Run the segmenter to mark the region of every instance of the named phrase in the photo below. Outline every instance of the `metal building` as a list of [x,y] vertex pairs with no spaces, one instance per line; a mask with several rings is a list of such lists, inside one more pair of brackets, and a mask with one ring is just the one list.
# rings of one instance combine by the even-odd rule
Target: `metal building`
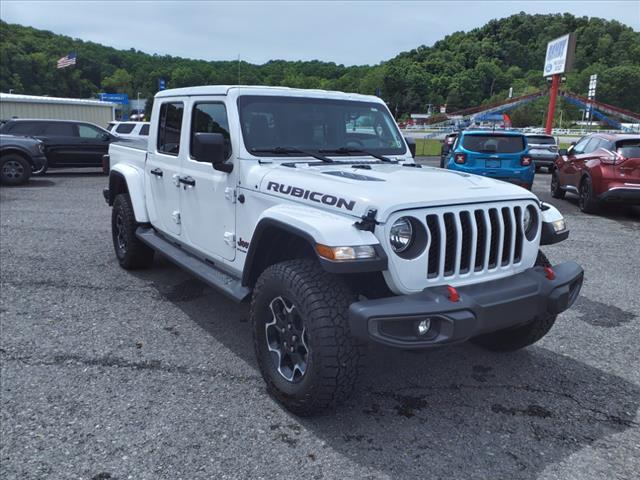
[[106,127],[108,123],[114,119],[115,104],[98,100],[67,98],[0,93],[0,120],[8,120],[14,118],[52,119],[85,121],[93,123],[102,127]]

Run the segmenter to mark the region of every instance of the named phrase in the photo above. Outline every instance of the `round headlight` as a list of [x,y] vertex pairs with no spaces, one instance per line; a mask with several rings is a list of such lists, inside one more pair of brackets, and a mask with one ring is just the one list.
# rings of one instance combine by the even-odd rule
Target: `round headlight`
[[535,236],[537,228],[537,213],[535,209],[531,204],[525,208],[523,215],[523,228],[526,238],[531,241]]
[[390,230],[390,243],[395,253],[399,253],[403,252],[409,248],[413,239],[413,229],[411,221],[407,217],[402,217],[395,221]]

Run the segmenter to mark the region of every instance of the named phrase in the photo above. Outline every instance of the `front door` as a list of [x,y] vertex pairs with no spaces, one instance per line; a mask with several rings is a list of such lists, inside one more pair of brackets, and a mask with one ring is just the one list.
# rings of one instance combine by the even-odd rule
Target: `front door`
[[195,133],[220,133],[224,136],[227,147],[227,159],[231,157],[230,135],[225,104],[219,101],[194,100],[189,126],[189,150],[185,149],[183,156],[180,193],[183,228],[183,242],[212,258],[235,259],[235,204],[234,187],[236,172],[227,173],[213,169],[212,163],[194,160],[192,142]]
[[111,137],[104,131],[92,125],[82,123],[78,125],[78,131],[80,139],[80,143],[78,149],[82,165],[99,167],[102,166],[102,159],[103,155],[107,154]]
[[183,120],[184,102],[173,100],[160,104],[156,144],[150,143],[148,147],[148,155],[145,167],[146,192],[148,192],[147,204],[151,224],[158,230],[171,236],[177,237],[181,234],[180,191],[180,157],[182,153],[181,138]]

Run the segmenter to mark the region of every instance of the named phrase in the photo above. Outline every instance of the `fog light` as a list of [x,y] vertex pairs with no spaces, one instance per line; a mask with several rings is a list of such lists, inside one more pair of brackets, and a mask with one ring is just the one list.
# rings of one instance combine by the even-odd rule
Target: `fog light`
[[420,336],[424,336],[429,331],[431,324],[431,323],[430,319],[426,319],[419,322],[417,329]]

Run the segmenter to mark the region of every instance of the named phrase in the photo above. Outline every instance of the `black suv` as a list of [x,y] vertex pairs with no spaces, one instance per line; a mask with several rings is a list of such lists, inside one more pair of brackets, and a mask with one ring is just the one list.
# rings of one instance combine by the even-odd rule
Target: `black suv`
[[3,124],[0,128],[0,133],[5,134],[31,136],[39,139],[44,143],[48,168],[65,167],[102,167],[102,156],[108,153],[109,144],[118,138],[99,126],[86,122],[75,121],[53,120],[12,119]]

